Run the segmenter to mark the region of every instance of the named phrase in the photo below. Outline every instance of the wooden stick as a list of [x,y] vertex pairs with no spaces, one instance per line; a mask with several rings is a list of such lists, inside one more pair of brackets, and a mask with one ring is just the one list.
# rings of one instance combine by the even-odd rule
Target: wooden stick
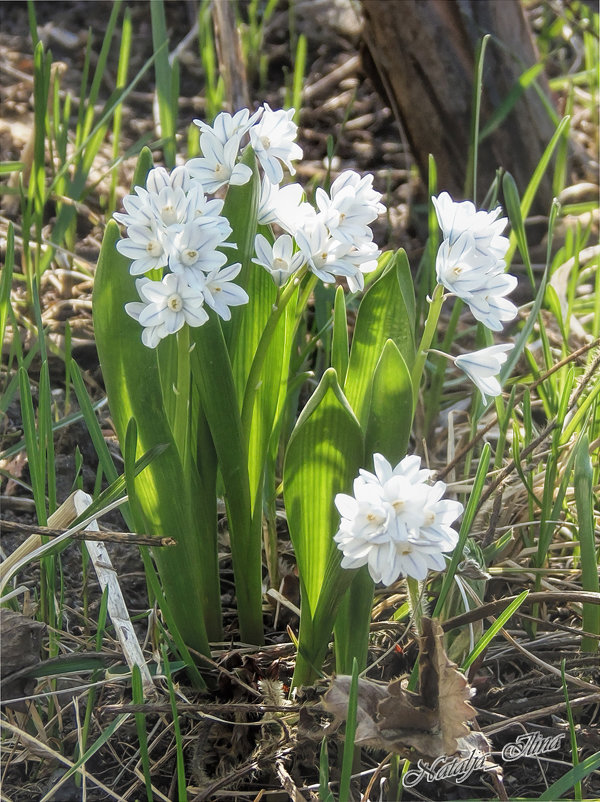
[[[171,537],[163,537],[125,532],[91,532],[87,531],[72,533],[71,538],[77,540],[88,540],[150,546],[154,547],[174,546],[177,541]],[[37,525],[26,524],[0,519],[0,535],[11,532],[30,535],[34,534],[47,537],[58,537],[67,530],[50,528]]]

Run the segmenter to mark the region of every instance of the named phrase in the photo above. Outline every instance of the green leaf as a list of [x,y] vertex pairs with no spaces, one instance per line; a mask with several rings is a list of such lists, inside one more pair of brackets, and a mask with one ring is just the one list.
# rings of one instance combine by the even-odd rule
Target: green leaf
[[347,322],[345,299],[343,288],[339,286],[336,291],[335,297],[331,355],[331,362],[332,366],[336,371],[340,385],[343,389],[348,369],[349,353],[349,346]]
[[329,789],[329,761],[327,745],[327,738],[324,737],[321,745],[319,765],[319,787],[318,791],[319,797],[319,802],[335,802],[335,799],[332,793]]
[[525,90],[537,77],[544,69],[544,63],[540,61],[530,67],[521,74],[505,98],[495,110],[493,114],[486,124],[479,133],[479,142],[480,144],[500,126],[511,111]]
[[462,665],[461,670],[466,671],[469,667],[484,650],[503,626],[512,616],[525,600],[529,594],[529,590],[525,590],[503,611],[484,634]]
[[350,786],[352,775],[352,769],[354,753],[354,745],[357,723],[358,691],[358,680],[359,666],[354,658],[351,673],[351,682],[350,686],[346,719],[345,736],[340,783],[340,800],[350,798]]
[[549,802],[553,802],[558,799],[578,782],[586,777],[600,765],[600,752],[596,752],[583,760],[576,766],[567,772],[538,797],[539,800],[545,800]]
[[[594,529],[593,469],[589,453],[589,440],[585,433],[576,445],[576,450],[574,468],[574,486],[581,555],[582,587],[586,591],[598,593],[600,589],[599,582]],[[583,603],[582,630],[593,634],[600,635],[600,606]],[[598,652],[598,642],[596,638],[583,636],[581,643],[581,651],[592,652]]]
[[0,342],[4,343],[4,336],[9,307],[10,307],[10,297],[14,264],[14,225],[9,221],[7,230],[5,262],[0,281]]
[[259,643],[263,640],[261,605],[261,531],[252,527],[250,488],[248,478],[248,457],[242,434],[239,406],[229,356],[218,317],[211,311],[209,319],[202,327],[190,329],[192,341],[195,345],[192,351],[192,374],[214,443],[225,488],[241,635],[246,642]]
[[398,348],[392,340],[387,340],[375,370],[372,382],[372,395],[365,440],[365,459],[369,462],[373,453],[381,453],[395,465],[406,455],[413,421],[413,391],[410,372],[403,357]]
[[[178,544],[170,550],[157,550],[156,559],[173,613],[184,639],[189,645],[206,654],[209,650],[203,616],[198,612],[215,607],[215,600],[205,596],[212,584],[202,576],[212,569],[213,561],[206,556],[216,548],[209,524],[195,515],[191,490],[194,485],[183,469],[165,413],[156,351],[142,345],[140,325],[125,313],[124,303],[137,300],[134,278],[129,273],[129,261],[115,250],[120,230],[112,220],[107,227],[96,273],[93,300],[96,341],[113,421],[120,443],[124,446],[127,428],[132,418],[137,422],[137,456],[159,445],[168,446],[135,481],[135,492],[143,513],[143,521],[137,520],[137,527],[152,534],[176,535]],[[151,153],[145,149],[140,158],[134,181],[141,185],[152,163]]]
[[[564,117],[560,122],[545,150],[522,197],[520,206],[521,218],[526,219],[530,211],[533,200],[541,182],[543,176],[550,162],[553,152],[561,138],[565,135],[569,125],[569,117]],[[511,233],[509,248],[505,257],[506,265],[510,265],[517,243],[517,238]]]
[[177,68],[175,64],[171,65],[169,61],[168,44],[168,38],[164,4],[163,0],[154,0],[150,5],[153,47],[155,56],[155,79],[162,138],[166,140],[163,149],[166,165],[170,168],[174,167],[176,162],[176,147],[175,136],[177,128],[178,95],[173,96],[173,89],[177,82],[176,73]]
[[330,551],[336,548],[332,538],[339,523],[339,515],[334,504],[335,493],[349,489],[362,463],[362,437],[358,423],[341,390],[334,370],[329,368],[324,375],[317,389],[302,412],[289,441],[284,468],[284,496],[291,536],[310,614],[314,614],[320,594]]
[[360,305],[358,312],[345,385],[345,392],[349,402],[362,426],[366,427],[369,415],[373,376],[387,340],[392,339],[408,366],[412,366],[415,355],[414,328],[414,315],[415,305],[413,285],[407,258],[403,251],[399,251],[384,274],[369,288]]
[[[244,335],[252,335],[256,338],[253,326],[261,331],[264,326],[254,322],[248,310],[256,307],[262,309],[265,302],[263,298],[254,299],[254,290],[259,290],[261,295],[270,292],[271,304],[275,300],[276,289],[272,280],[266,271],[251,262],[254,252],[254,241],[257,228],[257,216],[260,191],[260,179],[254,151],[249,145],[244,152],[241,162],[252,170],[252,179],[242,186],[231,185],[228,189],[222,213],[230,223],[232,230],[229,240],[237,245],[236,249],[227,249],[228,265],[239,261],[243,266],[235,282],[247,290],[250,297],[249,304],[232,309],[232,321],[227,325],[226,338],[233,359],[238,365],[236,374],[243,378],[236,378],[236,385],[243,391],[251,362],[252,349],[246,344],[244,353]],[[236,345],[240,339],[240,354]]]
[[348,674],[352,671],[353,659],[358,661],[359,670],[364,670],[367,664],[369,633],[374,594],[374,584],[366,565],[354,572],[351,583],[344,595],[338,609],[334,630],[335,642],[336,672],[340,674]]
[[[341,554],[332,539],[339,525],[339,516],[334,503],[336,493],[349,491],[362,463],[363,439],[359,424],[339,386],[335,370],[329,369],[325,373],[317,389],[300,415],[288,445],[284,467],[284,497],[290,533],[298,564],[302,595],[299,667],[295,680],[306,681],[318,670],[325,653],[341,596],[336,587],[340,580],[348,585],[354,573],[340,568]],[[317,629],[313,631],[313,624],[319,605],[321,609]],[[302,664],[311,666],[304,675]]]
[[535,280],[533,274],[529,252],[519,196],[517,187],[513,177],[508,171],[503,175],[502,186],[506,208],[512,228],[512,234],[516,240],[520,252],[527,270],[528,276],[533,289],[535,290]]

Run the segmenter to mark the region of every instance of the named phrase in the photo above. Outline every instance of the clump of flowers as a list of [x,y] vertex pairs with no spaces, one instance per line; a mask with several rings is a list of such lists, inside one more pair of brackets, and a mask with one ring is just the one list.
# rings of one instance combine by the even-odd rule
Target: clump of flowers
[[[471,201],[455,202],[446,191],[432,199],[444,238],[436,257],[436,271],[438,282],[468,305],[474,317],[492,331],[502,331],[504,323],[514,319],[518,308],[505,297],[517,287],[517,278],[505,272],[506,264],[504,260],[510,241],[502,235],[507,223],[499,207],[491,212],[476,209]],[[496,376],[513,345],[498,345],[453,358],[456,365],[464,371],[480,390],[485,403],[486,396],[494,397],[501,393],[501,386]]]
[[[301,147],[295,142],[297,127],[293,120],[294,110],[273,110],[266,104],[251,115],[246,108],[234,114],[220,113],[211,126],[199,119],[201,157],[193,158],[170,173],[160,166],[149,171],[145,187],[135,187],[135,193],[124,199],[124,212],[114,214],[116,220],[126,227],[126,236],[116,244],[120,253],[131,260],[130,273],[145,279],[135,283],[141,300],[126,304],[126,312],[144,327],[142,341],[154,349],[162,339],[185,325],[200,327],[208,318],[205,305],[225,320],[231,319],[231,307],[248,303],[246,290],[233,283],[242,268],[240,263],[229,264],[224,250],[238,247],[229,240],[233,229],[221,214],[224,200],[207,196],[229,185],[243,185],[251,179],[251,169],[239,159],[244,146],[251,145],[263,171],[257,224],[283,230],[278,237],[256,233],[254,263],[268,271],[279,288],[304,267],[325,282],[333,282],[337,276],[345,277],[351,292],[364,288],[364,275],[376,269],[379,252],[369,225],[384,209],[380,194],[372,188],[372,176],[362,176],[347,170],[334,181],[330,194],[319,188],[316,194],[317,209],[305,201],[303,188],[297,183],[281,187],[285,167],[292,176],[296,172],[292,162],[302,157]],[[158,283],[154,276],[146,277],[153,270],[167,271]]]
[[441,480],[430,486],[427,482],[433,472],[420,468],[421,458],[414,455],[406,457],[394,467],[380,454],[373,454],[375,474],[362,469],[353,484],[354,495],[336,494],[335,503],[342,518],[334,539],[343,554],[342,567],[350,569],[366,565],[373,580],[389,586],[403,575],[424,581],[429,570],[445,570],[445,559],[443,554],[454,549],[458,541],[458,534],[450,525],[464,510],[460,502],[442,498],[447,487]]

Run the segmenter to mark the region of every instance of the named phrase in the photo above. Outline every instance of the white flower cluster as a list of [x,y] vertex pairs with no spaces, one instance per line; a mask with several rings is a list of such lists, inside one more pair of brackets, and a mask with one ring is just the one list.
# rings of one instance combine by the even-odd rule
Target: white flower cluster
[[336,275],[345,277],[351,291],[356,292],[364,289],[364,275],[375,269],[380,252],[373,240],[373,233],[369,226],[385,208],[380,202],[381,195],[372,188],[372,175],[362,176],[349,170],[342,173],[333,183],[329,195],[321,188],[317,188],[315,197],[318,210],[303,201],[303,191],[300,185],[292,184],[282,188],[271,182],[267,173],[262,183],[258,222],[262,225],[276,224],[286,232],[278,237],[272,245],[263,234],[256,234],[255,247],[257,257],[253,261],[267,270],[280,287],[305,264],[312,273],[325,282],[334,282]]
[[[514,319],[517,313],[517,307],[505,297],[517,287],[517,278],[505,272],[506,264],[504,260],[510,241],[502,235],[507,223],[507,218],[500,218],[500,207],[491,212],[477,211],[473,203],[467,201],[459,203],[453,201],[447,192],[443,192],[432,199],[444,238],[437,255],[436,270],[438,282],[467,303],[474,317],[492,331],[501,331],[505,322]],[[481,392],[485,403],[486,395],[495,396],[501,394],[501,386],[496,377],[513,346],[504,344],[483,349],[471,354],[465,354],[454,359],[455,364],[466,372]]]
[[367,565],[373,581],[390,585],[403,575],[424,581],[429,569],[440,571],[445,569],[444,552],[452,551],[458,543],[458,534],[450,525],[464,511],[461,502],[442,499],[447,486],[441,480],[432,485],[426,484],[432,472],[420,469],[420,456],[407,456],[394,468],[381,454],[373,454],[375,474],[361,469],[353,485],[354,495],[338,494],[334,501],[341,516],[340,527],[334,538],[343,555],[341,567],[351,569]]
[[500,234],[506,226],[506,218],[499,219],[500,207],[493,212],[477,211],[470,201],[455,203],[446,191],[432,199],[444,238],[436,259],[436,269],[438,281],[468,304],[475,318],[493,331],[502,331],[504,321],[512,320],[517,315],[517,307],[504,297],[514,290],[517,284],[515,277],[504,272],[506,265],[504,259],[510,242]]
[[232,230],[227,219],[221,216],[223,200],[206,198],[202,184],[191,176],[187,166],[174,168],[170,174],[162,167],[153,168],[148,175],[145,188],[135,187],[135,194],[124,198],[125,213],[115,213],[115,219],[126,226],[127,236],[117,242],[118,251],[131,260],[130,271],[132,275],[141,276],[149,271],[168,267],[169,271],[159,282],[143,276],[135,283],[142,301],[125,304],[126,312],[143,326],[142,342],[153,349],[165,337],[178,331],[186,323],[194,328],[201,325],[209,318],[203,305],[207,305],[225,320],[231,317],[230,307],[246,303],[248,299],[247,293],[233,282],[242,266],[238,263],[224,267],[228,257],[218,249],[225,247],[235,247],[227,242]]
[[293,161],[302,157],[302,149],[294,142],[298,128],[293,121],[294,109],[274,111],[266,104],[252,115],[246,108],[233,115],[221,112],[211,126],[199,120],[201,157],[191,159],[170,173],[158,166],[149,172],[145,187],[135,187],[135,193],[124,199],[125,212],[113,216],[126,227],[127,236],[117,243],[118,251],[131,260],[130,273],[140,277],[155,269],[168,270],[160,282],[146,277],[135,281],[141,301],[126,304],[126,311],[143,325],[142,341],[154,349],[161,339],[179,330],[183,325],[200,326],[208,319],[205,304],[227,321],[231,316],[230,307],[246,303],[249,295],[233,282],[241,269],[239,262],[228,266],[223,248],[237,248],[228,239],[232,232],[228,220],[221,215],[223,200],[206,196],[229,184],[242,185],[251,179],[251,169],[239,160],[241,148],[248,140],[263,170],[258,225],[276,224],[285,231],[273,244],[261,234],[256,235],[254,262],[268,270],[279,287],[304,264],[323,281],[333,281],[335,276],[345,276],[352,292],[364,288],[364,274],[376,269],[378,253],[369,224],[384,210],[378,193],[372,189],[372,176],[361,177],[352,171],[345,172],[333,183],[330,195],[317,189],[318,211],[304,201],[303,189],[298,183],[280,188],[284,167],[294,175]]

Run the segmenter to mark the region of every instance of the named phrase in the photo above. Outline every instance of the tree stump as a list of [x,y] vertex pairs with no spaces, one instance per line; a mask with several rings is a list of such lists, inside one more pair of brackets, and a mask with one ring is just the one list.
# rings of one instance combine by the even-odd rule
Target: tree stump
[[[478,46],[484,34],[491,34],[485,55],[480,121],[480,132],[512,89],[523,72],[538,61],[534,44],[519,0],[361,0],[365,20],[363,38],[392,108],[404,131],[422,176],[426,181],[429,153],[433,154],[437,164],[439,190],[446,189],[457,199],[471,194],[465,183],[467,176],[475,62]],[[478,179],[478,201],[482,199],[500,166],[513,174],[520,192],[524,191],[555,128],[535,88],[531,85],[520,97],[500,127],[482,141],[479,148]],[[548,214],[552,198],[552,180],[547,171],[538,192],[535,210]],[[547,82],[542,73],[537,77],[538,85],[550,99]]]

